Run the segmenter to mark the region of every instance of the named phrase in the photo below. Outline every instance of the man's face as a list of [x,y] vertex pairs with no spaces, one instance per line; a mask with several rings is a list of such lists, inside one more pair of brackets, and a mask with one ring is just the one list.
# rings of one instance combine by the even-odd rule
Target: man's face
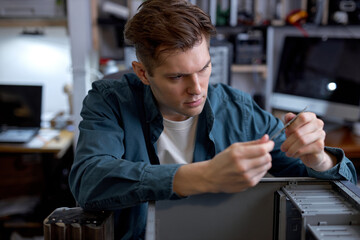
[[146,72],[145,75],[146,81],[143,83],[150,85],[153,93],[158,103],[160,111],[164,118],[175,121],[181,121],[193,116],[199,115],[202,111],[206,100],[209,80],[211,72],[211,61],[207,43],[204,39],[201,43],[196,45],[191,49],[184,52],[180,51],[169,54],[165,59],[162,65],[156,67],[153,71],[153,76],[149,76]]

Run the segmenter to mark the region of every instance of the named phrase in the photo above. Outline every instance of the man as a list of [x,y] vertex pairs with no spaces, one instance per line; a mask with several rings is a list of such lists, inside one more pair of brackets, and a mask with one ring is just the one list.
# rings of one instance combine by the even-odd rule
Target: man
[[[147,206],[147,202],[153,200],[176,199],[202,193],[239,192],[256,185],[267,172],[277,177],[306,176],[330,179],[346,179],[356,183],[356,175],[354,167],[341,150],[324,147],[324,139],[323,122],[310,112],[302,113],[283,134],[271,141],[268,137],[283,127],[281,121],[259,108],[248,95],[225,85],[208,85],[211,72],[211,60],[209,52],[210,38],[216,33],[209,18],[202,10],[186,1],[178,0],[167,1],[159,0],[150,0],[143,3],[139,11],[125,26],[125,39],[135,46],[138,61],[133,62],[133,69],[136,74],[127,74],[120,80],[102,80],[95,82],[84,101],[82,113],[83,121],[79,124],[80,134],[75,159],[70,176],[70,183],[73,194],[81,206],[87,209],[115,210],[117,238],[128,239],[140,239],[144,237]],[[295,115],[289,112],[284,119],[289,122]]]

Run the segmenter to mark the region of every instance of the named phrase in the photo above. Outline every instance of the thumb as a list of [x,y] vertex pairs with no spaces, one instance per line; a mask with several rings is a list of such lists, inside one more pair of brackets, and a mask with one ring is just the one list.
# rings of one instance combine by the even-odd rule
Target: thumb
[[296,114],[292,113],[287,113],[284,117],[285,124],[288,122],[296,116]]
[[259,139],[251,141],[244,143],[246,145],[253,145],[265,143],[269,140],[269,136],[266,134]]

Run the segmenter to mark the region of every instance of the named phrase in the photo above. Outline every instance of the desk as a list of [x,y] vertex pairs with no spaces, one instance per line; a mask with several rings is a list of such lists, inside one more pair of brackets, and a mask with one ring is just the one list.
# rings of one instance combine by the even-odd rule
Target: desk
[[[38,200],[33,213],[25,214],[26,221],[19,220],[16,216],[16,222],[13,216],[0,216],[0,239],[7,239],[11,231],[15,230],[21,232],[19,229],[34,229],[41,230],[42,226],[41,222],[53,209],[63,206],[74,206],[75,202],[69,190],[68,183],[68,173],[73,161],[73,132],[62,130],[59,135],[50,140],[36,144],[27,143],[25,144],[0,144],[0,174],[1,178],[0,185],[0,201],[11,199],[17,199],[25,197],[36,197]],[[33,138],[40,138],[39,134]]]
[[347,127],[342,127],[335,130],[330,131],[326,134],[326,138],[325,142],[326,146],[336,147],[341,148],[343,149],[347,157],[351,159],[360,159],[360,136],[356,136],[356,135],[352,133],[351,129]]
[[[73,132],[72,132],[64,130],[60,131],[59,136],[49,141],[44,143],[44,145],[40,147],[32,146],[28,143],[24,144],[0,144],[0,153],[35,153],[54,154],[54,157],[59,158],[63,157],[65,153],[73,143],[73,136],[74,136]],[[38,137],[37,135],[35,138]]]
[[[0,144],[0,176],[2,176],[0,183],[0,199],[11,197],[15,197],[24,194],[38,194],[42,192],[44,185],[44,178],[48,180],[51,175],[59,165],[68,165],[72,163],[72,159],[66,159],[67,162],[71,161],[71,163],[64,163],[64,158],[72,158],[73,133],[65,130],[61,130],[59,135],[45,143],[36,146],[29,143],[23,144]],[[35,136],[37,139],[39,136]]]

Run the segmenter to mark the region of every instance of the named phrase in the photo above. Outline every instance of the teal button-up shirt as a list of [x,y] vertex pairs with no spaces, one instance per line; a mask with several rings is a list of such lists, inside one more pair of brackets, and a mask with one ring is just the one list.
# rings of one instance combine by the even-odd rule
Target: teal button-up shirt
[[[76,200],[85,209],[115,210],[116,237],[123,239],[142,239],[145,230],[147,206],[148,201],[179,198],[172,190],[173,177],[180,165],[176,164],[168,165],[160,165],[156,152],[156,143],[163,129],[163,118],[157,107],[156,102],[149,87],[145,85],[133,74],[126,74],[119,80],[100,80],[93,83],[92,88],[84,100],[81,115],[83,119],[79,126],[80,133],[73,165],[70,174],[69,181],[71,189]],[[202,112],[199,116],[193,162],[209,160],[235,142],[245,142],[261,138],[265,134],[271,135],[283,126],[282,122],[257,106],[249,95],[225,85],[209,85],[207,101]],[[276,177],[307,176],[328,179],[345,179],[356,183],[356,172],[354,166],[344,155],[343,150],[331,148],[325,148],[337,157],[339,163],[331,169],[325,172],[317,172],[305,166],[299,159],[289,158],[279,149],[285,138],[283,134],[275,139],[275,146],[272,152],[272,167],[269,172]]]

